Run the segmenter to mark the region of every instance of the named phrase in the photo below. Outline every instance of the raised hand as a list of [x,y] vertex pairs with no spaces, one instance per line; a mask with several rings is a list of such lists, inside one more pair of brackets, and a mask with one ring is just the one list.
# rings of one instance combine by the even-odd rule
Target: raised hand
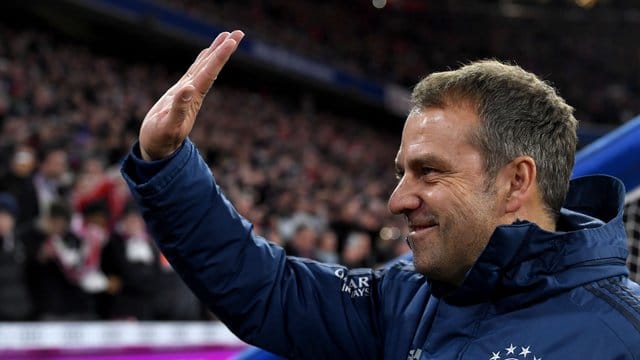
[[239,43],[244,36],[243,32],[237,30],[231,33],[225,32],[218,35],[209,47],[202,50],[194,62],[187,71],[154,105],[146,115],[141,126],[139,138],[140,149],[143,159],[148,160],[160,159],[171,155],[181,144],[191,131],[204,98],[221,70],[237,47]]

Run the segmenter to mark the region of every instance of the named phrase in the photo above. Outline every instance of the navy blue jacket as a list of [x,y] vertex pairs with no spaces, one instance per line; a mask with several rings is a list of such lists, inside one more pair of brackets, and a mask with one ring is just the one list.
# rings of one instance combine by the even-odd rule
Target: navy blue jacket
[[208,168],[188,139],[173,156],[158,162],[146,163],[140,160],[137,144],[123,164],[123,174],[163,252],[188,285],[233,332],[247,342],[288,358],[303,359],[532,359],[640,359],[640,286],[628,280],[625,260],[628,253],[622,215],[624,188],[619,181],[605,176],[586,177],[573,181],[555,233],[548,232],[527,221],[497,227],[488,245],[468,274],[462,286],[455,288],[430,281],[415,271],[410,263],[401,262],[382,270],[352,269],[286,256],[284,250],[253,234],[251,224],[240,216],[221,192]]

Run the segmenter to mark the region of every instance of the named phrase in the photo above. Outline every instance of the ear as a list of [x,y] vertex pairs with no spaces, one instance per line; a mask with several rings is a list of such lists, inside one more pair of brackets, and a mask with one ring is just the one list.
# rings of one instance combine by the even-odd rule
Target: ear
[[505,200],[505,212],[510,213],[514,213],[520,210],[526,203],[530,202],[536,193],[537,174],[535,161],[530,156],[519,156],[506,165],[501,172],[504,180],[504,189],[506,189]]

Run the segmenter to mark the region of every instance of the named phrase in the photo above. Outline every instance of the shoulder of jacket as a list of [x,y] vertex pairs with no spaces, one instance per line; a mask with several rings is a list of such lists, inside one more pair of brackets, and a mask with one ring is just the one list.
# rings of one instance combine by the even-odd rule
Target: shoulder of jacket
[[[630,349],[631,353],[635,355],[640,354],[640,286],[630,280],[626,277],[615,277],[605,279],[585,285],[584,289],[600,301],[600,306],[603,310],[602,316],[597,317]],[[610,316],[610,310],[612,310],[619,316]]]

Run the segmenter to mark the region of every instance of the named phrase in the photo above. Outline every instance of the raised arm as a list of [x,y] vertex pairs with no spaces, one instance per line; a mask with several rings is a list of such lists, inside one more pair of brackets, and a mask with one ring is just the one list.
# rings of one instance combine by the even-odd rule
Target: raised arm
[[383,340],[380,334],[376,274],[367,268],[349,272],[338,265],[330,266],[307,260],[287,257],[284,250],[255,235],[249,222],[241,217],[220,190],[203,159],[187,137],[206,93],[242,37],[242,32],[222,33],[210,47],[204,50],[185,75],[153,106],[143,122],[139,141],[122,165],[122,173],[142,211],[144,217],[161,250],[176,270],[199,298],[243,340],[288,358],[326,359],[331,358],[374,359],[380,357]]

